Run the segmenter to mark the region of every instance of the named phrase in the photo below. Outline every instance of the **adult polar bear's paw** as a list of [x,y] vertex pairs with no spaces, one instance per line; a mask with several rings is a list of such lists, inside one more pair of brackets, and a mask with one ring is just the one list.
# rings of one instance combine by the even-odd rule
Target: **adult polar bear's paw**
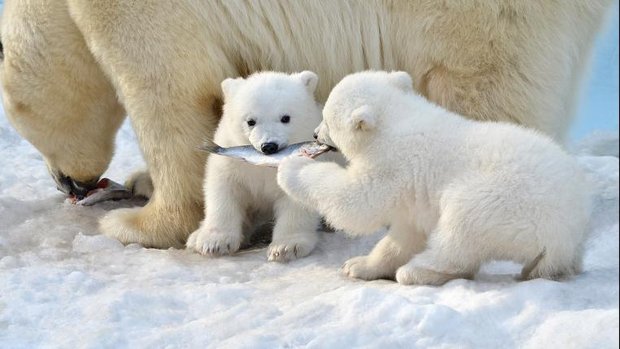
[[269,246],[267,255],[269,261],[284,262],[304,257],[311,253],[318,241],[318,235],[314,232],[305,234],[301,233],[284,237],[273,241]]
[[99,225],[100,231],[105,235],[115,238],[124,244],[134,243],[138,243],[146,247],[164,248],[165,247],[182,247],[182,242],[173,234],[167,234],[159,232],[155,230],[158,222],[150,222],[145,219],[147,207],[141,208],[142,207],[134,208],[119,209],[111,211],[100,220]]
[[370,262],[370,256],[359,256],[350,259],[345,262],[341,269],[343,274],[349,277],[354,278],[366,280],[374,280],[389,277],[386,270],[385,270],[379,265]]
[[205,227],[201,227],[191,234],[187,242],[186,247],[204,255],[218,256],[231,254],[239,250],[242,238],[242,233],[232,233],[217,229]]
[[148,171],[140,171],[132,174],[125,182],[125,187],[132,192],[135,196],[141,196],[147,198],[151,198],[154,188],[152,180]]

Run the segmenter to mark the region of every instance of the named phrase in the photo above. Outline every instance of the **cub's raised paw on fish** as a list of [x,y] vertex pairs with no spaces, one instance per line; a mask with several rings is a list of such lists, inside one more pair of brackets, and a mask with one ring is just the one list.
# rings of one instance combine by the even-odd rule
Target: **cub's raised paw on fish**
[[296,235],[273,241],[269,246],[267,254],[269,261],[282,262],[287,262],[295,259],[304,257],[311,253],[316,245],[318,238],[316,234],[296,234]]
[[365,280],[375,280],[389,277],[388,272],[379,266],[371,262],[371,258],[368,256],[360,256],[349,259],[345,262],[341,268],[341,273],[351,278],[355,278]]
[[284,189],[289,188],[296,182],[296,178],[303,167],[317,162],[309,157],[303,156],[290,156],[281,162],[278,168],[277,180],[279,185]]
[[186,244],[187,248],[195,251],[203,255],[218,256],[232,254],[239,250],[242,239],[242,234],[230,232],[214,228],[205,228],[201,227],[191,234]]

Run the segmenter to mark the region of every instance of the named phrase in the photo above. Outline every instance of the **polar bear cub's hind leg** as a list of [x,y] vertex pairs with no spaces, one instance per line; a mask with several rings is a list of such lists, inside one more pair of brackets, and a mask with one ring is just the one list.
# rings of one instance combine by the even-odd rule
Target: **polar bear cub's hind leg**
[[581,273],[582,269],[582,247],[579,247],[580,251],[575,254],[571,253],[570,256],[558,255],[557,253],[549,255],[545,249],[532,261],[524,266],[520,276],[520,280],[529,280],[539,278],[543,278],[553,280],[562,280],[574,275]]
[[390,227],[388,233],[373,249],[368,256],[360,256],[352,258],[346,261],[342,267],[342,272],[346,275],[350,277],[367,280],[386,279],[394,279],[397,269],[411,259],[415,254],[419,253],[425,248],[426,242],[426,237],[423,231],[404,221],[396,221]]
[[437,238],[447,234],[440,232],[434,232],[425,251],[415,256],[406,264],[400,267],[396,273],[396,281],[401,284],[409,285],[413,284],[438,286],[454,279],[472,279],[477,272],[480,266],[480,260],[477,256],[476,251],[469,250],[468,246],[457,243],[446,243],[450,238],[445,239]]

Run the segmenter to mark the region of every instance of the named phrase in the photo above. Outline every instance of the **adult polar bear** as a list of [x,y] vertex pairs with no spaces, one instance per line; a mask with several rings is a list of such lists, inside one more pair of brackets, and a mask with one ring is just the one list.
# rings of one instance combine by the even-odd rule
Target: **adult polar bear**
[[4,106],[10,121],[44,156],[54,178],[65,191],[84,192],[106,169],[113,153],[113,138],[126,112],[130,116],[153,182],[154,192],[146,207],[115,210],[101,220],[102,231],[126,243],[136,242],[155,247],[182,246],[188,234],[198,227],[203,212],[201,187],[205,155],[195,150],[202,140],[214,132],[221,110],[220,82],[226,77],[245,76],[257,70],[299,71],[310,68],[321,76],[316,97],[323,102],[332,86],[348,73],[367,69],[406,70],[414,77],[414,86],[423,96],[457,113],[477,119],[502,119],[535,127],[561,139],[569,124],[579,84],[597,30],[612,0],[526,1],[519,0],[301,1],[238,1],[168,0],[137,1],[119,0],[94,1],[80,0],[6,0],[1,32],[5,55],[1,70]]

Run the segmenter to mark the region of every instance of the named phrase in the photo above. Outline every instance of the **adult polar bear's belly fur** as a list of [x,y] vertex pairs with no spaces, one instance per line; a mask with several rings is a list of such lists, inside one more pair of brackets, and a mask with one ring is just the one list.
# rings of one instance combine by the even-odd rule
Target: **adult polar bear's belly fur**
[[549,138],[535,131],[506,123],[477,122],[465,119],[431,103],[415,93],[408,73],[371,72],[354,74],[345,78],[331,92],[323,112],[324,119],[318,131],[318,140],[336,146],[349,162],[346,168],[333,163],[321,163],[302,157],[285,159],[278,169],[278,182],[287,194],[308,207],[315,208],[334,227],[353,234],[368,234],[389,225],[389,231],[368,256],[356,257],[346,262],[342,270],[350,276],[365,279],[394,278],[401,284],[442,284],[454,278],[472,277],[483,263],[493,260],[510,260],[524,264],[523,278],[563,278],[581,271],[583,245],[590,211],[589,184],[576,161]]
[[183,246],[188,234],[196,229],[203,215],[202,183],[205,155],[195,150],[204,138],[212,136],[221,113],[221,81],[228,77],[246,76],[258,70],[292,71],[313,70],[322,78],[317,89],[318,102],[323,102],[331,87],[348,73],[369,69],[404,70],[412,75],[416,91],[450,110],[474,119],[510,121],[539,129],[560,140],[569,126],[581,79],[595,35],[612,0],[573,1],[469,0],[444,1],[426,0],[396,1],[241,1],[163,0],[159,1],[7,0],[4,5],[1,33],[5,56],[0,71],[5,111],[13,126],[42,153],[53,176],[67,190],[92,186],[107,167],[113,154],[114,136],[126,114],[130,116],[155,189],[146,207],[114,210],[101,220],[101,231],[126,243],[135,242],[154,247]]

